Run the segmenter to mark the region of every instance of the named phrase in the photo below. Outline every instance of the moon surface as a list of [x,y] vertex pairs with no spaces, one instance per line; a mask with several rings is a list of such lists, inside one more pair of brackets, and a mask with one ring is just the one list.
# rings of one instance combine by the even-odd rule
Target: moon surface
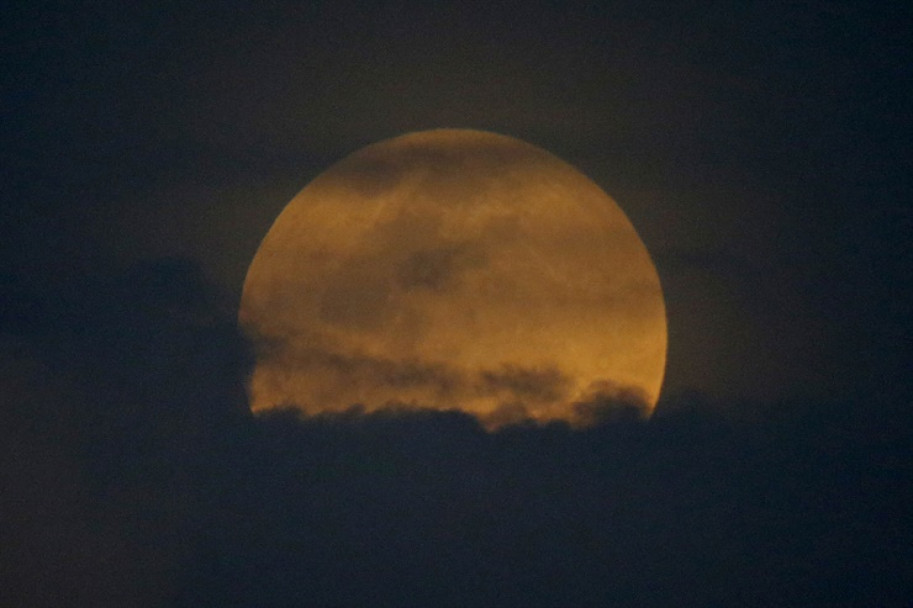
[[347,410],[357,405],[367,411],[388,408],[456,409],[475,415],[488,429],[524,420],[542,422],[561,420],[583,427],[619,404],[635,405],[648,416],[658,399],[664,374],[667,346],[666,314],[660,281],[646,248],[621,208],[590,179],[548,152],[514,138],[482,131],[441,129],[407,134],[365,147],[335,164],[307,185],[281,212],[260,246],[247,272],[239,314],[240,325],[256,346],[257,360],[248,386],[253,412],[292,406],[310,415]]

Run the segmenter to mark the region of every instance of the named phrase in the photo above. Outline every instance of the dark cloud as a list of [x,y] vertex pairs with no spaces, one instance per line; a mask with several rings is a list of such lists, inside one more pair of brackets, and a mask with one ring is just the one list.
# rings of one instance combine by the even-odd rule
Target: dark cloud
[[192,553],[190,544],[201,537],[197,530],[198,507],[212,485],[193,471],[213,470],[214,459],[231,456],[226,446],[235,441],[247,415],[243,389],[246,354],[231,317],[226,319],[218,297],[194,266],[178,259],[138,266],[119,276],[77,276],[68,290],[51,299],[36,293],[33,304],[42,303],[42,318],[0,333],[0,477],[4,489],[0,533],[5,550],[0,565],[0,603],[12,605],[169,605],[178,589],[177,569]]
[[[469,414],[400,408],[369,413],[358,409],[308,418],[288,409],[253,418],[237,407],[247,366],[246,349],[193,272],[166,262],[100,282],[111,287],[102,295],[88,282],[82,297],[54,307],[57,319],[79,319],[79,331],[69,334],[22,330],[3,356],[0,461],[3,556],[0,560],[0,598],[6,604],[31,606],[132,604],[149,606],[403,604],[482,606],[610,605],[629,606],[765,604],[841,605],[871,602],[894,607],[908,602],[913,531],[909,523],[911,441],[909,413],[898,419],[874,395],[847,403],[792,403],[761,409],[753,422],[723,418],[697,394],[648,421],[635,414],[636,397],[608,384],[595,385],[578,407],[597,424],[575,431],[567,423],[509,425],[489,433]],[[505,393],[505,417],[515,421],[524,408],[509,406],[509,394],[532,399],[561,392],[564,379],[558,371],[502,368],[455,380],[468,387]],[[448,370],[334,358],[334,366],[366,366],[404,385],[448,379]]]

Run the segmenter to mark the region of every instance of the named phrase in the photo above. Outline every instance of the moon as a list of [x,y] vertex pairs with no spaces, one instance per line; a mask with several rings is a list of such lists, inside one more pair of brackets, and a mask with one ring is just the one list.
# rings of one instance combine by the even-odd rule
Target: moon
[[477,130],[441,129],[406,134],[359,149],[318,176],[285,207],[263,240],[249,268],[242,293],[238,322],[256,347],[256,362],[248,385],[252,411],[294,407],[309,415],[346,411],[356,405],[368,412],[386,408],[423,408],[466,411],[490,429],[521,421],[561,421],[584,427],[618,404],[635,405],[645,416],[651,413],[660,394],[667,353],[666,311],[658,274],[643,242],[618,204],[582,173],[550,153],[512,137]]

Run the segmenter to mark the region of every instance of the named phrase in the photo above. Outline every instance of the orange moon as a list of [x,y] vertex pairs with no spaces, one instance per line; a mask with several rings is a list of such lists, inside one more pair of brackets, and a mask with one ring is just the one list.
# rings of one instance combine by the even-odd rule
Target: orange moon
[[488,429],[523,420],[542,422],[561,420],[584,427],[602,410],[622,402],[639,405],[648,416],[660,394],[667,352],[666,315],[660,280],[645,246],[621,208],[591,180],[552,154],[518,139],[483,131],[442,129],[412,133],[370,145],[341,160],[312,181],[281,211],[248,267],[238,320],[257,348],[257,360],[248,386],[253,412],[292,406],[309,415],[347,410],[356,404],[368,411],[386,408],[456,409],[476,416]]

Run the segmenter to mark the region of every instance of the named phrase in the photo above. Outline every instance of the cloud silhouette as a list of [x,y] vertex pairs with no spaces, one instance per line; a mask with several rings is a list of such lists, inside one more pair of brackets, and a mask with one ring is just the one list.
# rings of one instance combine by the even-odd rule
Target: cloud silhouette
[[[508,425],[490,433],[466,413],[399,408],[373,412],[356,409],[313,417],[281,409],[253,418],[237,407],[250,361],[247,347],[192,268],[163,262],[87,284],[83,295],[55,305],[43,331],[27,324],[14,334],[4,332],[0,374],[0,509],[0,602],[28,606],[127,604],[157,606],[408,604],[477,606],[610,605],[628,606],[764,604],[843,605],[875,599],[884,607],[906,604],[913,529],[906,514],[912,495],[907,479],[912,445],[907,418],[888,420],[875,396],[839,403],[785,403],[750,422],[724,418],[694,395],[649,422],[633,414],[638,397],[608,383],[597,383],[576,402],[581,417],[591,416],[596,424],[576,430],[566,423]],[[455,376],[451,369],[326,356],[332,365],[362,367],[403,386],[433,382],[443,390],[490,391],[504,396],[504,416],[513,421],[525,411],[512,397],[534,400],[567,394],[561,371],[506,367]]]

